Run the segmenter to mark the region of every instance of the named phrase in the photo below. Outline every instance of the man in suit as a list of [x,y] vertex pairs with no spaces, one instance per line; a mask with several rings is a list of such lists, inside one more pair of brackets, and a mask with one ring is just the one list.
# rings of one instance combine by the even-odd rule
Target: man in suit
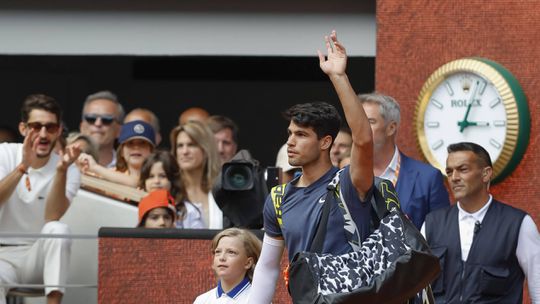
[[431,211],[450,205],[449,197],[440,171],[428,164],[418,161],[407,156],[398,149],[395,142],[400,120],[400,106],[391,96],[375,93],[358,95],[361,101],[371,126],[374,144],[374,175],[392,181],[396,189],[402,210],[408,216],[419,230],[426,216]]
[[455,205],[430,213],[426,218],[422,231],[434,254],[440,257],[442,272],[432,286],[437,303],[522,303],[524,278],[527,278],[532,303],[540,303],[540,236],[532,218],[523,211],[498,201],[488,192],[493,171],[492,163],[488,152],[481,146],[466,141],[447,146],[448,156],[446,166],[446,172],[451,189],[457,201]]

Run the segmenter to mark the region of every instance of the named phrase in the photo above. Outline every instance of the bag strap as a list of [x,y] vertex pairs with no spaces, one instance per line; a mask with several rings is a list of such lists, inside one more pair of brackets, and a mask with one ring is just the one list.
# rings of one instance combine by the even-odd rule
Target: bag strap
[[287,184],[285,184],[287,183],[275,186],[271,189],[271,197],[273,204],[278,224],[280,228],[283,226],[282,215],[282,211],[281,207],[282,201],[285,191]]
[[318,253],[322,253],[324,243],[327,229],[327,225],[331,207],[334,197],[333,192],[334,194],[335,189],[329,186],[323,206],[322,213],[320,218],[311,244],[309,248],[309,252]]
[[361,238],[357,227],[348,208],[347,204],[341,191],[340,179],[340,175],[344,169],[342,169],[337,172],[332,180],[329,184],[329,187],[335,187],[335,196],[337,200],[339,209],[342,214],[344,221],[344,233],[347,240],[353,251],[359,251],[361,248]]
[[[328,220],[331,206],[331,202],[335,188],[329,185],[325,200],[323,206],[322,213],[316,228],[309,251],[311,252],[322,253],[322,251],[326,234]],[[270,192],[278,224],[281,228],[283,225],[281,204],[285,191],[287,184],[282,184],[273,187]]]
[[[339,175],[342,170],[339,170],[327,187],[328,190],[321,215],[310,248],[310,252],[314,252],[321,253],[324,242],[329,213],[331,205],[327,202],[332,202],[335,197],[334,192],[339,200],[338,205],[344,217],[346,225],[350,225],[352,227],[345,227],[347,240],[356,251],[356,247],[360,245],[357,235],[357,229],[341,193],[339,185]],[[381,220],[395,208],[400,209],[400,206],[396,191],[392,183],[388,180],[376,177],[374,182],[376,187],[373,191],[373,195],[371,201],[371,227],[373,231],[378,228]],[[283,226],[281,205],[287,184],[282,184],[273,187],[271,190],[271,197],[274,207],[278,224],[280,228]]]
[[400,205],[397,193],[391,181],[384,179],[376,177],[375,180],[376,189],[374,189],[373,194],[371,201],[371,227],[373,231],[378,228],[381,220],[393,210],[395,209],[400,210]]

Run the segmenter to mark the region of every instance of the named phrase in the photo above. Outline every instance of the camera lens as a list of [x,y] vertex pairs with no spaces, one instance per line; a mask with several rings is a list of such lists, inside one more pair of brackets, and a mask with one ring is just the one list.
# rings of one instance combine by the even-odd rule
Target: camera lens
[[253,185],[253,177],[251,167],[241,164],[230,166],[225,170],[224,179],[224,185],[231,190],[249,190]]

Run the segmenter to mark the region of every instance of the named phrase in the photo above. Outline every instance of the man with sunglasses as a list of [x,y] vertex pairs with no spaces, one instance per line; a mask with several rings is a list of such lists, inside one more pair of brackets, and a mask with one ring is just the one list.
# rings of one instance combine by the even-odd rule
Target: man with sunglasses
[[108,91],[102,91],[92,94],[87,97],[83,106],[82,116],[82,120],[80,124],[80,130],[82,134],[89,136],[93,139],[98,146],[99,156],[98,163],[103,166],[110,168],[116,166],[116,160],[115,141],[120,134],[121,124],[124,118],[124,109],[117,99],[116,95]]
[[[21,121],[18,129],[24,137],[23,144],[9,143],[0,144],[0,232],[31,234],[51,234],[64,235],[69,233],[69,228],[59,221],[68,208],[79,187],[80,177],[77,169],[71,165],[81,152],[77,145],[71,146],[59,154],[53,153],[56,142],[62,134],[60,105],[52,98],[44,95],[36,94],[27,97],[21,110]],[[5,285],[26,284],[44,284],[52,287],[45,288],[48,303],[60,303],[64,289],[59,287],[66,284],[70,253],[71,240],[66,238],[14,238],[0,235],[0,299],[0,303],[5,303],[5,296],[9,288]]]

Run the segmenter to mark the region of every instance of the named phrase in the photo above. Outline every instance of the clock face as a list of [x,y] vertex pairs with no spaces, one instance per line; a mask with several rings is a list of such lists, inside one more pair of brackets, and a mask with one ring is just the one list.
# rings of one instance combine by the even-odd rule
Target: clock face
[[489,153],[492,160],[496,160],[500,156],[506,137],[506,112],[500,94],[490,81],[477,74],[467,72],[451,74],[434,89],[424,114],[424,131],[426,143],[434,159],[444,168],[447,156],[446,148],[449,144],[466,141],[477,143],[485,148]]
[[415,113],[415,131],[418,144],[426,160],[445,174],[445,170],[448,145],[460,142],[473,142],[482,146],[489,152],[493,165],[493,183],[498,182],[511,173],[521,159],[528,144],[530,128],[530,116],[525,95],[518,82],[510,72],[495,62],[481,58],[464,58],[447,63],[436,70],[428,79],[421,90]]

